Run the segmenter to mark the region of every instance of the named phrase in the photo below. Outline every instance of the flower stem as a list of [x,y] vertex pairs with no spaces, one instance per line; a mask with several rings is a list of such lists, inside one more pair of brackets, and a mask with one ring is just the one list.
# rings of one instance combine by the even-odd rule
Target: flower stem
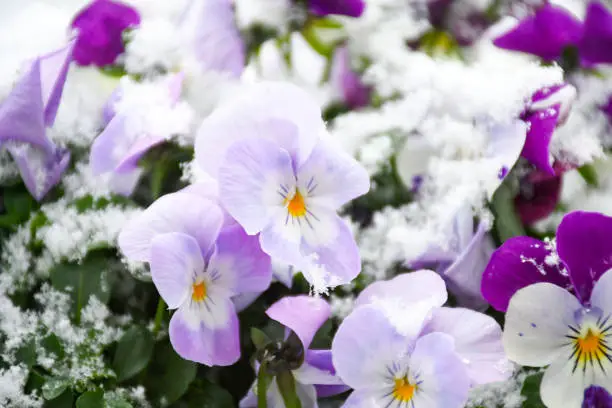
[[158,332],[161,326],[162,319],[164,314],[165,304],[162,298],[160,296],[157,306],[153,331],[153,335],[155,336]]

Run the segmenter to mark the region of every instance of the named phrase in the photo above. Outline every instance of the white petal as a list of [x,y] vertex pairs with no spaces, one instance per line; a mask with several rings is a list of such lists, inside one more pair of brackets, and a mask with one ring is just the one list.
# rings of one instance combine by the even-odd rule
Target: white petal
[[540,391],[540,395],[545,405],[552,408],[560,407],[565,408],[581,408],[584,396],[585,389],[588,388],[590,382],[585,382],[585,377],[580,369],[576,373],[572,373],[574,360],[569,360],[563,356],[553,363],[546,371],[542,380]]

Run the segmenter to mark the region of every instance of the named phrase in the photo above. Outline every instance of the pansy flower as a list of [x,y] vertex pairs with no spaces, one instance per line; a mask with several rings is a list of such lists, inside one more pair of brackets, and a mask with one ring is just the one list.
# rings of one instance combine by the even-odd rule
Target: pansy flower
[[172,316],[169,329],[171,343],[180,357],[208,365],[230,365],[236,362],[240,356],[239,331],[237,315],[232,298],[244,293],[261,292],[268,288],[271,278],[270,259],[260,249],[256,239],[245,234],[239,226],[235,225],[223,228],[224,220],[223,212],[214,202],[190,190],[163,196],[125,226],[119,236],[119,248],[129,260],[149,262],[153,281],[161,296],[170,309],[177,309]]
[[333,56],[330,80],[336,92],[340,93],[340,100],[350,107],[354,109],[367,106],[370,100],[371,88],[364,84],[360,76],[353,70],[351,66],[349,50],[347,46],[343,45],[336,48]]
[[26,186],[35,199],[41,200],[53,186],[57,184],[61,176],[69,164],[70,152],[57,146],[48,136],[47,128],[52,127],[56,117],[71,58],[74,41],[63,48],[35,59],[29,63],[9,94],[0,104],[0,147],[5,147],[14,158]]
[[612,290],[612,273],[608,272],[611,264],[612,242],[609,237],[612,232],[612,218],[596,213],[574,212],[565,216],[557,231],[556,241],[543,242],[527,237],[518,237],[506,241],[493,255],[483,278],[483,295],[497,310],[507,311],[504,335],[504,346],[509,358],[519,364],[536,367],[549,365],[542,380],[541,395],[543,402],[549,406],[581,407],[585,389],[592,385],[602,386],[609,392],[612,388],[609,372],[612,368],[612,359],[609,347],[612,309],[610,294]]
[[276,260],[292,265],[302,271],[311,284],[320,288],[331,287],[350,282],[359,272],[361,267],[358,250],[350,229],[336,213],[337,209],[349,201],[367,192],[369,188],[369,178],[365,169],[330,140],[322,120],[319,106],[304,91],[290,84],[274,83],[261,83],[252,87],[237,98],[221,106],[206,119],[199,130],[196,146],[196,159],[205,170],[219,181],[220,201],[231,216],[251,235],[259,234],[262,249]]
[[123,3],[110,0],[95,0],[77,14],[71,24],[73,28],[77,30],[77,41],[74,52],[73,59],[80,65],[87,65],[94,64],[101,67],[114,63],[118,56],[124,52],[123,33],[128,28],[137,26],[140,22],[140,17],[136,9]]
[[[277,374],[278,370],[289,369],[296,382],[296,393],[300,399],[303,407],[317,407],[317,398],[336,395],[349,389],[337,376],[333,367],[331,350],[309,349],[311,343],[316,333],[330,315],[330,306],[326,301],[320,298],[299,295],[286,297],[273,304],[266,312],[269,317],[285,326],[286,339],[293,334],[299,339],[298,349],[294,349],[295,344],[283,343],[273,345],[276,349],[265,354],[271,357],[266,360],[269,374]],[[267,389],[267,399],[269,407],[283,407],[284,403],[275,380]],[[240,403],[240,407],[248,408],[257,406],[257,397],[254,384],[251,391]]]

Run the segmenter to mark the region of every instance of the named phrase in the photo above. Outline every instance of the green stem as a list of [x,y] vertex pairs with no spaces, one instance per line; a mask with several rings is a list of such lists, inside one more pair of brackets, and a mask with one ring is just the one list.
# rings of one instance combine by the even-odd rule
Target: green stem
[[257,379],[257,408],[267,408],[267,390],[270,382],[270,378],[266,371],[266,366],[265,362],[262,362],[259,369]]
[[83,284],[83,272],[79,270],[79,279],[77,295],[76,314],[75,318],[75,322],[77,326],[80,325],[81,313],[83,298],[82,300]]
[[155,318],[155,321],[153,330],[153,334],[154,336],[158,333],[161,326],[161,321],[162,323],[165,308],[165,304],[162,298],[160,297],[158,302],[157,307]]

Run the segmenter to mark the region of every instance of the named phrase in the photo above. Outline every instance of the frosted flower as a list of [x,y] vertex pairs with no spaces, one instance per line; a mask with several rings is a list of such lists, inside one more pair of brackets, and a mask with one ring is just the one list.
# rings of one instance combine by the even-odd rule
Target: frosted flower
[[[302,295],[283,298],[272,305],[266,312],[268,316],[286,327],[286,339],[293,334],[299,339],[300,350],[291,349],[297,344],[282,344],[285,359],[281,360],[272,359],[267,362],[268,369],[274,371],[277,366],[288,364],[296,382],[296,392],[301,401],[303,407],[316,406],[317,398],[335,395],[345,391],[349,388],[336,376],[332,360],[331,350],[309,349],[312,339],[321,326],[330,317],[330,307],[326,301],[320,298],[315,298]],[[275,407],[283,407],[284,403],[275,380],[268,389],[267,394],[268,406]],[[250,391],[240,403],[241,408],[257,408],[257,397],[254,384]],[[299,363],[302,358],[303,362]]]
[[63,48],[35,59],[30,63],[9,94],[0,104],[0,146],[6,147],[16,163],[26,186],[30,192],[37,200],[41,200],[54,185],[58,183],[61,176],[69,164],[70,152],[57,146],[47,134],[47,128],[51,127],[55,120],[67,74],[74,43],[72,42]]
[[201,126],[196,144],[196,159],[204,169],[219,180],[220,200],[227,211],[250,235],[259,234],[262,249],[272,257],[306,272],[313,271],[317,276],[310,275],[310,283],[321,282],[331,287],[351,281],[360,271],[359,253],[350,229],[335,212],[340,206],[369,191],[369,178],[364,168],[328,140],[319,107],[307,94],[293,85],[278,83],[263,83],[252,87],[242,95],[217,109]]

